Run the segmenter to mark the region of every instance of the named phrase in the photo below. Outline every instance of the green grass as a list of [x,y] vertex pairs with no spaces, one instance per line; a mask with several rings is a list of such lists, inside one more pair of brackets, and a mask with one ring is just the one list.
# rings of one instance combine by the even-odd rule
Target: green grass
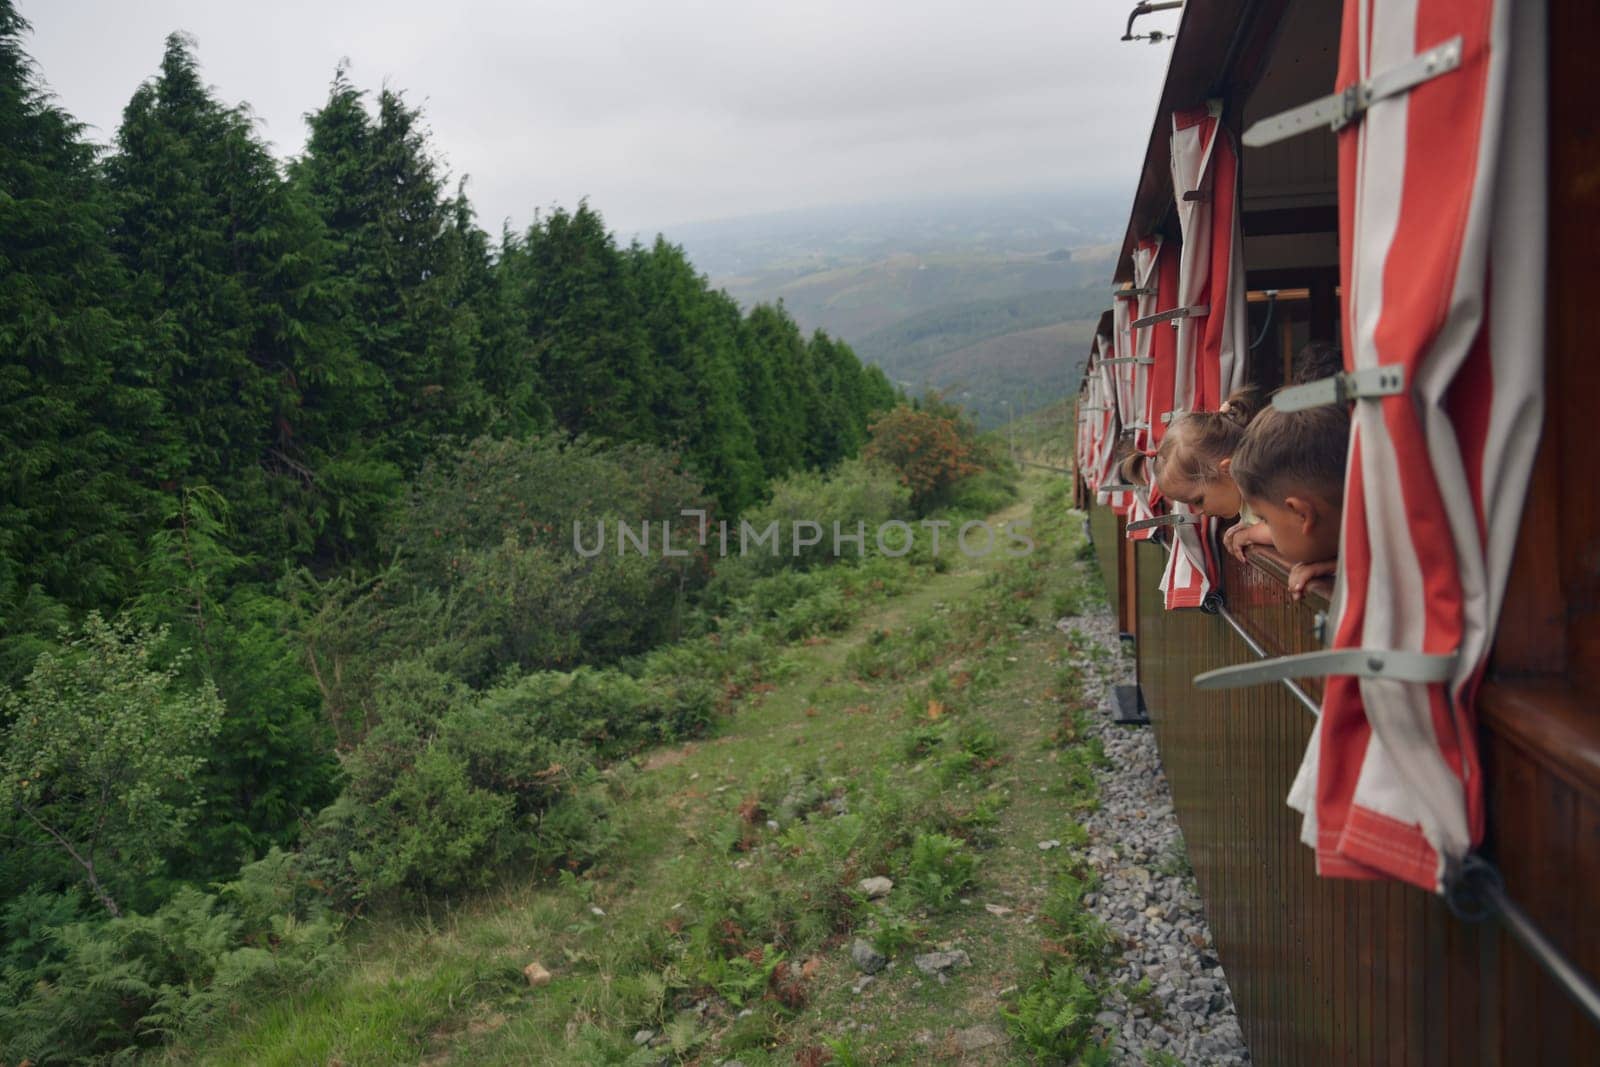
[[[1038,551],[1032,558],[968,561],[854,598],[852,619],[785,645],[776,631],[755,653],[765,660],[717,735],[614,766],[606,774],[618,844],[593,868],[555,880],[508,875],[494,890],[411,915],[368,915],[351,928],[348,962],[322,987],[241,1009],[215,1033],[183,1035],[167,1053],[173,1062],[293,1064],[656,1063],[663,1055],[708,1065],[736,1055],[744,1064],[1055,1061],[1068,1048],[1096,1055],[1087,1030],[1110,942],[1082,906],[1085,835],[1073,816],[1097,802],[1093,770],[1105,756],[1083,739],[1082,691],[1111,661],[1055,630],[1047,605],[1081,599],[1093,575],[1077,557],[1078,519],[1066,512],[1059,488],[1030,479]],[[943,985],[918,973],[910,957],[935,947],[963,948],[973,962]],[[860,936],[895,961],[858,995],[848,947]],[[1011,1043],[962,1054],[952,1033],[977,1024],[1008,1028]],[[887,899],[867,902],[855,884],[877,874],[896,882]],[[537,960],[554,978],[532,989],[522,969]],[[659,1047],[637,1048],[635,1032],[655,1032]]]

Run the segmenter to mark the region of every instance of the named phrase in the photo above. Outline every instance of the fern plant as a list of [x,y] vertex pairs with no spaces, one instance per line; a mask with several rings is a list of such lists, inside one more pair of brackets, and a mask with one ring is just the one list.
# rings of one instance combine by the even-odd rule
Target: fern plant
[[975,882],[977,858],[966,853],[964,843],[955,838],[936,833],[918,835],[912,844],[905,883],[913,896],[929,910],[942,910],[950,906],[963,890]]

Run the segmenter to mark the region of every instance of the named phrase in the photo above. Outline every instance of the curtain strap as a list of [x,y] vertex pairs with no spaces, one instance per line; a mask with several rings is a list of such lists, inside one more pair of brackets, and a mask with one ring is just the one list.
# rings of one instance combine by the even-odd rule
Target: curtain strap
[[1272,406],[1281,412],[1296,411],[1319,406],[1343,404],[1358,399],[1375,399],[1402,394],[1405,390],[1404,366],[1392,364],[1343,372],[1305,384],[1282,389],[1273,397]]
[[1458,35],[1392,68],[1340,91],[1256,122],[1243,134],[1242,141],[1248,147],[1259,147],[1272,144],[1324,126],[1337,131],[1358,120],[1373,104],[1407,91],[1436,77],[1457,69],[1462,61],[1463,39]]
[[1192,682],[1197,689],[1226,689],[1278,682],[1303,677],[1347,676],[1421,683],[1445,682],[1453,676],[1457,660],[1456,653],[1441,655],[1386,649],[1325,649],[1215,669],[1195,676]]
[[1128,523],[1126,528],[1128,532],[1164,527],[1175,527],[1189,525],[1198,525],[1199,520],[1197,516],[1186,514],[1171,513]]
[[1209,305],[1193,305],[1178,307],[1133,320],[1131,328],[1143,328],[1164,322],[1175,322],[1180,319],[1202,317],[1209,314]]

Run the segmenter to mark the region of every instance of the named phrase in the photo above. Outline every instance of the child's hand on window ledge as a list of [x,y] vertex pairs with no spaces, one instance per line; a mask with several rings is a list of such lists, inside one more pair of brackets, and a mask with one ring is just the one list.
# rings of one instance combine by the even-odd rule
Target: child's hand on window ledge
[[1245,526],[1237,525],[1228,530],[1224,535],[1224,547],[1241,563],[1246,561],[1246,550],[1248,546],[1257,544],[1275,547],[1270,531],[1264,521]]
[[1323,561],[1297,563],[1291,569],[1286,582],[1291,599],[1298,600],[1303,598],[1305,589],[1308,583],[1315,578],[1333,575],[1337,569],[1337,558]]

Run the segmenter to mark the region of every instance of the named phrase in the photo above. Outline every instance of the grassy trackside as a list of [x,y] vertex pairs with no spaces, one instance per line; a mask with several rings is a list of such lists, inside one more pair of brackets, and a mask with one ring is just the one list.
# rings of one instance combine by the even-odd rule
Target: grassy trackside
[[[349,959],[323,986],[242,1012],[217,1033],[180,1042],[166,1054],[175,1061],[225,1064],[556,1063],[834,1064],[1053,1061],[1104,1055],[1089,1042],[1110,940],[1078,903],[1088,881],[1075,814],[1095,804],[1096,745],[1079,741],[1082,692],[1091,673],[1111,669],[1105,652],[1054,624],[1088,609],[1100,594],[1060,481],[1033,477],[1004,519],[1030,518],[1038,549],[1028,558],[961,559],[893,598],[865,604],[845,630],[792,644],[710,739],[653,752],[608,772],[618,844],[602,863],[577,875],[507,880],[496,890],[402,919],[367,918],[351,931]],[[893,961],[864,987],[851,954],[859,938]],[[921,974],[913,958],[946,948],[968,957],[941,979]],[[871,875],[894,880],[889,896],[869,902],[856,886]],[[552,977],[533,986],[524,971],[535,962]]]

